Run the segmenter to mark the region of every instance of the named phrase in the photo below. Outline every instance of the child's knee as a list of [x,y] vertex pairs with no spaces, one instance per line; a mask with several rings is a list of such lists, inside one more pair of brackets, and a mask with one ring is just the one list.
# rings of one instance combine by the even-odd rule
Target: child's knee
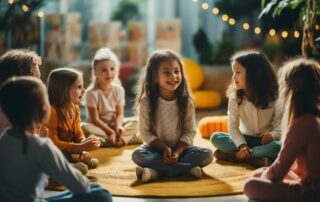
[[249,179],[245,184],[243,190],[244,194],[247,196],[249,197],[247,198],[253,198],[254,196],[254,190],[256,186],[256,180],[254,179]]
[[138,149],[136,149],[132,154],[132,161],[138,165],[140,165],[140,166],[144,165],[147,160],[145,157],[146,157],[144,152],[142,150]]
[[216,132],[212,134],[210,138],[211,143],[215,146],[217,144],[221,141],[221,137],[222,138],[224,134],[219,132]]
[[202,162],[201,163],[201,167],[203,167],[209,164],[213,161],[213,154],[212,150],[208,149],[203,149],[203,154],[202,152],[201,158]]

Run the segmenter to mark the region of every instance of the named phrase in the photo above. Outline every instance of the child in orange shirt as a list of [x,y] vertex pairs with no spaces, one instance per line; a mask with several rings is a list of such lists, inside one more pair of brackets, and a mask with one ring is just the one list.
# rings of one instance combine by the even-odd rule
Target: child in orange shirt
[[48,136],[58,148],[62,150],[68,160],[72,162],[82,162],[90,168],[97,168],[98,160],[90,157],[88,151],[97,150],[100,146],[100,140],[93,138],[85,138],[84,134],[80,126],[80,112],[79,105],[83,99],[84,91],[82,74],[74,69],[68,68],[59,68],[52,71],[51,72],[48,78],[48,91],[51,108],[51,114],[49,120],[45,125],[48,129]]

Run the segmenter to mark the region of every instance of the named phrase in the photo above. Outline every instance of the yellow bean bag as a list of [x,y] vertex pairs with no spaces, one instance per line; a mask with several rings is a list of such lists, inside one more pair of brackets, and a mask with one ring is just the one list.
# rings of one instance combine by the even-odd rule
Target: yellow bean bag
[[196,90],[197,89],[203,84],[204,80],[204,74],[202,69],[200,65],[194,61],[190,59],[186,58],[184,58],[183,61],[185,73],[186,74],[189,86],[192,90]]
[[226,116],[209,116],[202,118],[199,122],[199,129],[200,133],[203,138],[210,138],[211,135],[215,132],[223,132],[227,133],[228,131],[228,117]]
[[192,94],[195,100],[195,108],[198,109],[206,109],[215,108],[220,106],[222,101],[222,98],[219,92],[215,91],[203,90],[201,91],[193,91]]

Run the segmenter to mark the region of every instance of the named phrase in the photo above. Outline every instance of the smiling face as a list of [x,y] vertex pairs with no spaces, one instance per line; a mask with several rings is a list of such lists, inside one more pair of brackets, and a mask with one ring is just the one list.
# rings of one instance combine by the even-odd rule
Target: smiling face
[[232,64],[232,70],[233,74],[232,78],[235,84],[237,89],[246,89],[246,70],[241,64],[236,61],[235,60]]
[[115,64],[113,61],[109,60],[104,60],[97,63],[94,68],[94,74],[100,86],[106,86],[111,85],[111,84],[114,80],[116,75],[116,71]]
[[182,79],[181,70],[178,62],[174,60],[166,60],[160,64],[158,72],[158,82],[160,90],[160,96],[165,99],[173,99],[175,90],[178,88],[181,83]]
[[69,92],[70,100],[73,104],[81,104],[83,100],[83,96],[85,91],[83,85],[83,81],[82,76],[78,76],[78,77],[75,81],[71,87]]

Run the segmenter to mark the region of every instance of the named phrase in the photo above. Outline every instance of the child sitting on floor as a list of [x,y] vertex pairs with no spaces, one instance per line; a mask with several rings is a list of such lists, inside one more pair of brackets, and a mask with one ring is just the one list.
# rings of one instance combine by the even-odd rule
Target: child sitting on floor
[[213,155],[219,160],[225,160],[234,162],[245,161],[254,166],[259,167],[268,165],[269,161],[273,161],[277,156],[280,149],[280,143],[279,139],[281,134],[280,127],[282,112],[281,106],[276,102],[278,97],[278,86],[276,74],[274,72],[271,64],[266,56],[256,51],[241,51],[232,56],[231,61],[233,74],[232,78],[234,82],[229,86],[228,93],[229,102],[228,105],[228,120],[229,134],[218,132],[214,133],[211,137],[211,142],[217,149]]
[[82,128],[86,135],[92,135],[99,137],[102,146],[108,147],[109,146],[121,146],[131,144],[141,144],[142,140],[137,135],[138,130],[137,127],[137,121],[131,118],[124,120],[125,93],[123,88],[120,83],[118,76],[120,63],[115,54],[109,48],[102,48],[96,52],[92,63],[93,73],[95,78],[91,85],[86,92],[86,105],[89,123],[82,123]]
[[71,192],[55,195],[54,202],[79,202],[88,201],[111,202],[112,200],[110,193],[103,189],[97,184],[90,185],[88,179],[70,165],[56,146],[47,138],[40,138],[35,134],[40,124],[48,119],[50,112],[50,107],[45,87],[39,79],[28,77],[21,77],[6,81],[0,88],[0,106],[5,115],[11,123],[12,127],[6,131],[4,135],[0,140],[0,160],[2,163],[0,167],[0,201],[34,202],[39,201],[54,201],[52,200],[43,198],[44,187],[46,186],[49,176],[53,179],[65,185]]
[[84,134],[80,126],[80,113],[79,104],[83,101],[84,92],[82,74],[74,69],[68,68],[59,68],[50,72],[48,79],[48,93],[51,106],[51,113],[48,122],[44,124],[48,129],[48,136],[58,148],[62,150],[66,157],[71,162],[83,162],[90,168],[96,168],[98,164],[98,160],[89,156],[88,152],[99,148],[100,144],[99,140],[95,138],[85,138]]
[[286,107],[283,122],[284,135],[282,138],[283,146],[277,158],[270,167],[256,170],[253,177],[245,184],[244,193],[251,199],[266,201],[300,201],[313,202],[320,201],[320,166],[319,162],[320,156],[320,66],[316,61],[305,59],[296,59],[287,63],[281,70],[280,79],[281,99]]
[[146,143],[134,151],[132,155],[133,161],[138,165],[136,169],[137,178],[145,182],[157,179],[162,176],[166,176],[170,177],[183,174],[190,174],[198,178],[202,178],[202,167],[211,163],[213,158],[212,151],[209,149],[193,146],[193,139],[196,133],[194,125],[195,121],[195,112],[193,100],[191,99],[181,60],[178,55],[169,50],[160,50],[154,52],[149,59],[140,83],[139,92],[136,99],[139,119],[139,132],[142,138]]

